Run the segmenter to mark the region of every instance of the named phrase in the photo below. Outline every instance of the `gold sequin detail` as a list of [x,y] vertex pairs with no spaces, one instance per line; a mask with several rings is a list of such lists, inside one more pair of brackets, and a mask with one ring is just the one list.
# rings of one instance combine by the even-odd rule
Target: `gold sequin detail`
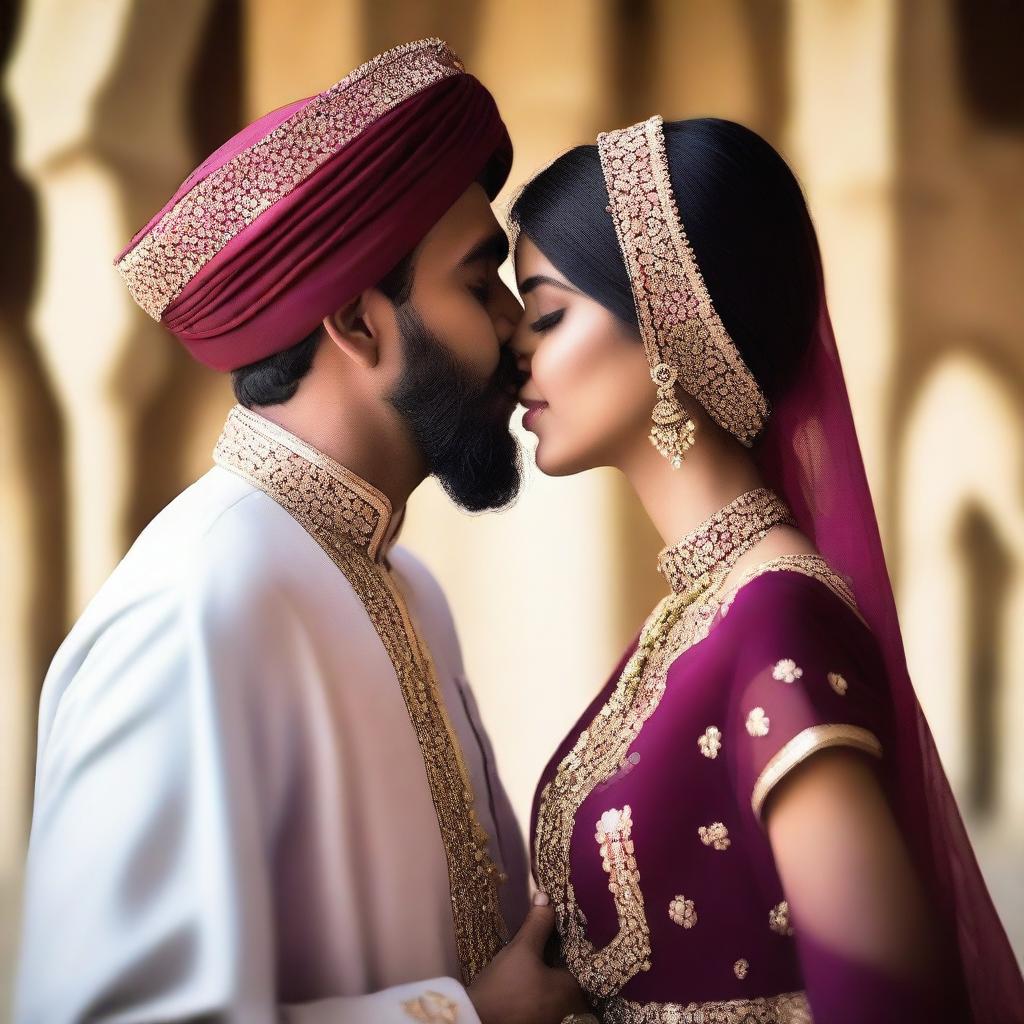
[[708,727],[705,731],[698,739],[698,746],[701,754],[710,759],[715,759],[720,751],[722,744],[722,735],[720,729],[714,725]]
[[436,991],[428,991],[423,996],[402,1002],[402,1007],[405,1012],[412,1020],[426,1024],[456,1024],[458,1017],[458,1004]]
[[787,505],[769,488],[757,488],[740,495],[697,527],[676,544],[666,547],[659,553],[657,567],[677,594],[704,585],[727,564],[731,566],[747,551],[777,525],[793,525],[794,521]]
[[774,665],[772,673],[774,679],[788,683],[793,683],[802,677],[804,671],[791,659],[781,659]]
[[317,539],[327,538],[333,550],[355,545],[374,561],[380,557],[382,543],[390,525],[392,512],[390,502],[384,494],[335,461],[265,418],[237,404],[230,411],[214,453],[214,459],[269,495]]
[[833,672],[828,672],[827,677],[830,687],[839,695],[846,695],[848,688],[848,684],[845,678],[841,674]]
[[837,746],[848,746],[881,758],[883,752],[881,743],[873,733],[863,727],[846,724],[823,724],[808,727],[789,740],[768,762],[753,785],[751,803],[755,816],[760,817],[764,802],[770,792],[788,772],[820,749]]
[[697,916],[694,901],[679,894],[669,903],[669,916],[674,923],[686,929],[692,929],[697,924]]
[[698,833],[701,842],[706,846],[711,846],[718,851],[723,851],[729,848],[731,844],[728,828],[721,822],[715,822],[707,826],[699,826]]
[[784,900],[773,907],[769,912],[769,926],[771,930],[777,934],[784,936],[792,936],[794,931],[791,925],[790,912],[788,901]]
[[612,999],[605,1009],[602,1018],[605,1024],[812,1024],[809,1004],[805,993],[800,991],[759,998],[683,1004],[675,1003],[640,1003],[620,998]]
[[614,808],[604,812],[596,825],[595,838],[599,845],[603,868],[609,878],[608,887],[614,901],[619,925],[619,935],[624,937],[621,947],[633,946],[636,954],[645,959],[649,956],[649,934],[644,913],[644,904],[631,833],[632,819],[630,806],[626,805],[620,810]]
[[698,400],[718,424],[749,447],[768,419],[768,403],[715,309],[684,228],[673,192],[661,116],[655,116],[642,123],[598,135],[598,148],[614,225],[633,294],[639,326],[651,369],[665,363],[677,371],[681,386]]
[[538,885],[552,897],[565,961],[581,986],[594,998],[610,998],[638,973],[650,969],[650,937],[642,904],[642,893],[638,892],[638,913],[626,921],[613,941],[598,951],[588,939],[586,921],[578,905],[569,872],[569,853],[577,812],[582,803],[599,785],[620,770],[623,758],[663,696],[669,667],[678,655],[703,635],[711,620],[706,604],[673,593],[660,602],[645,624],[637,647],[627,663],[608,700],[582,732],[540,794],[534,846]]
[[735,962],[733,969],[736,977],[741,980],[745,979],[749,970],[749,963],[746,959],[742,958]]
[[315,97],[262,138],[240,152],[189,190],[116,264],[134,299],[156,321],[189,283],[235,237],[271,207],[309,178],[318,168],[390,110],[431,85],[463,72],[463,65],[443,40],[432,38],[395,47],[359,67],[329,89]]
[[476,817],[470,779],[456,735],[450,723],[430,654],[415,630],[404,599],[387,568],[375,558],[391,517],[387,498],[364,481],[275,424],[245,409],[233,409],[213,455],[217,464],[236,473],[267,494],[296,520],[330,557],[358,595],[394,667],[420,748],[447,860],[456,945],[464,982],[469,983],[503,945],[508,934],[499,904],[499,873],[488,852],[488,836]]
[[770,726],[770,719],[766,714],[763,707],[755,707],[748,714],[745,725],[747,733],[753,737],[762,737],[768,735]]
[[769,572],[786,571],[798,573],[817,580],[826,586],[850,608],[856,615],[863,622],[852,591],[846,581],[834,571],[819,554],[803,553],[775,557],[747,570],[727,593],[722,602],[721,615],[726,615],[740,591],[753,580]]

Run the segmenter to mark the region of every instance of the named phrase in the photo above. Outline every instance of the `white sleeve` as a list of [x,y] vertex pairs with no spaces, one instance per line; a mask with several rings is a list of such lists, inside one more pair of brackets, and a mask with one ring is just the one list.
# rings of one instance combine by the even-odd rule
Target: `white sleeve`
[[464,988],[452,978],[438,978],[430,981],[396,986],[364,996],[325,999],[318,1002],[280,1007],[281,1020],[290,1024],[410,1024],[415,1021],[430,1024],[481,1024]]
[[134,1024],[204,1020],[244,1024],[349,1024],[456,1020],[461,1024],[479,1024],[466,991],[453,979],[439,978],[359,996],[330,998],[295,1006],[277,1003],[270,856],[275,829],[286,804],[297,740],[290,731],[286,687],[262,685],[295,661],[295,630],[279,626],[280,613],[256,622],[238,611],[251,596],[234,585],[161,589],[129,605],[76,655],[65,658],[59,703],[41,730],[15,999],[15,1024],[70,1024],[84,1020]]

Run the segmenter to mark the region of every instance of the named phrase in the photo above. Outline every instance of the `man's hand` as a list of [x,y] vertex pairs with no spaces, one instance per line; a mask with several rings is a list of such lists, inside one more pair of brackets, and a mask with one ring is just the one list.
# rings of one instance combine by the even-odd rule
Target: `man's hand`
[[585,1014],[591,1012],[581,990],[567,969],[547,967],[543,961],[543,950],[555,924],[555,916],[546,894],[538,893],[521,928],[508,944],[476,978],[467,991],[482,1024],[561,1024],[564,1018],[574,1013]]

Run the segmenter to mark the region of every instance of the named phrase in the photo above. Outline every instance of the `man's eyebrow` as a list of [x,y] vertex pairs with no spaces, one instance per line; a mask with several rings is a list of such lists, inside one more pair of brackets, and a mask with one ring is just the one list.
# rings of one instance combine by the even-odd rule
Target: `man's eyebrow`
[[476,244],[460,261],[459,265],[463,267],[476,263],[493,261],[500,265],[505,262],[509,254],[509,243],[506,234],[499,230]]
[[518,284],[518,289],[521,295],[525,295],[540,286],[546,284],[577,294],[579,294],[578,289],[567,283],[547,275],[540,274],[530,276]]

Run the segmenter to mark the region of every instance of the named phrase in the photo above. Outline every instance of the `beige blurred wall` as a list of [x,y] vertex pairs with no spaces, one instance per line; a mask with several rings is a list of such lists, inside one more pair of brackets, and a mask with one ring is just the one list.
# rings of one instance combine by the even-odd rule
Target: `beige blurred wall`
[[[898,598],[914,677],[1016,949],[1024,951],[1024,743],[1024,556],[1024,109],[1012,41],[1024,31],[1017,5],[945,0],[565,0],[557,4],[533,0],[183,0],[22,0],[0,14],[4,91],[0,111],[0,219],[8,232],[0,253],[0,568],[2,575],[0,730],[0,999],[11,952],[31,792],[36,700],[47,663],[68,626],[148,519],[204,469],[231,394],[227,381],[194,364],[130,302],[110,261],[198,160],[252,116],[328,85],[357,63],[393,43],[434,34],[445,36],[495,94],[517,145],[510,190],[560,150],[657,110],[668,118],[712,114],[742,120],[777,144],[801,177],[821,237],[833,315]],[[433,568],[448,592],[504,776],[523,821],[544,760],[604,678],[662,588],[652,566],[658,539],[619,479],[607,472],[552,482],[533,470],[516,508],[500,516],[468,517],[455,512],[432,483],[413,496],[405,539]]]

